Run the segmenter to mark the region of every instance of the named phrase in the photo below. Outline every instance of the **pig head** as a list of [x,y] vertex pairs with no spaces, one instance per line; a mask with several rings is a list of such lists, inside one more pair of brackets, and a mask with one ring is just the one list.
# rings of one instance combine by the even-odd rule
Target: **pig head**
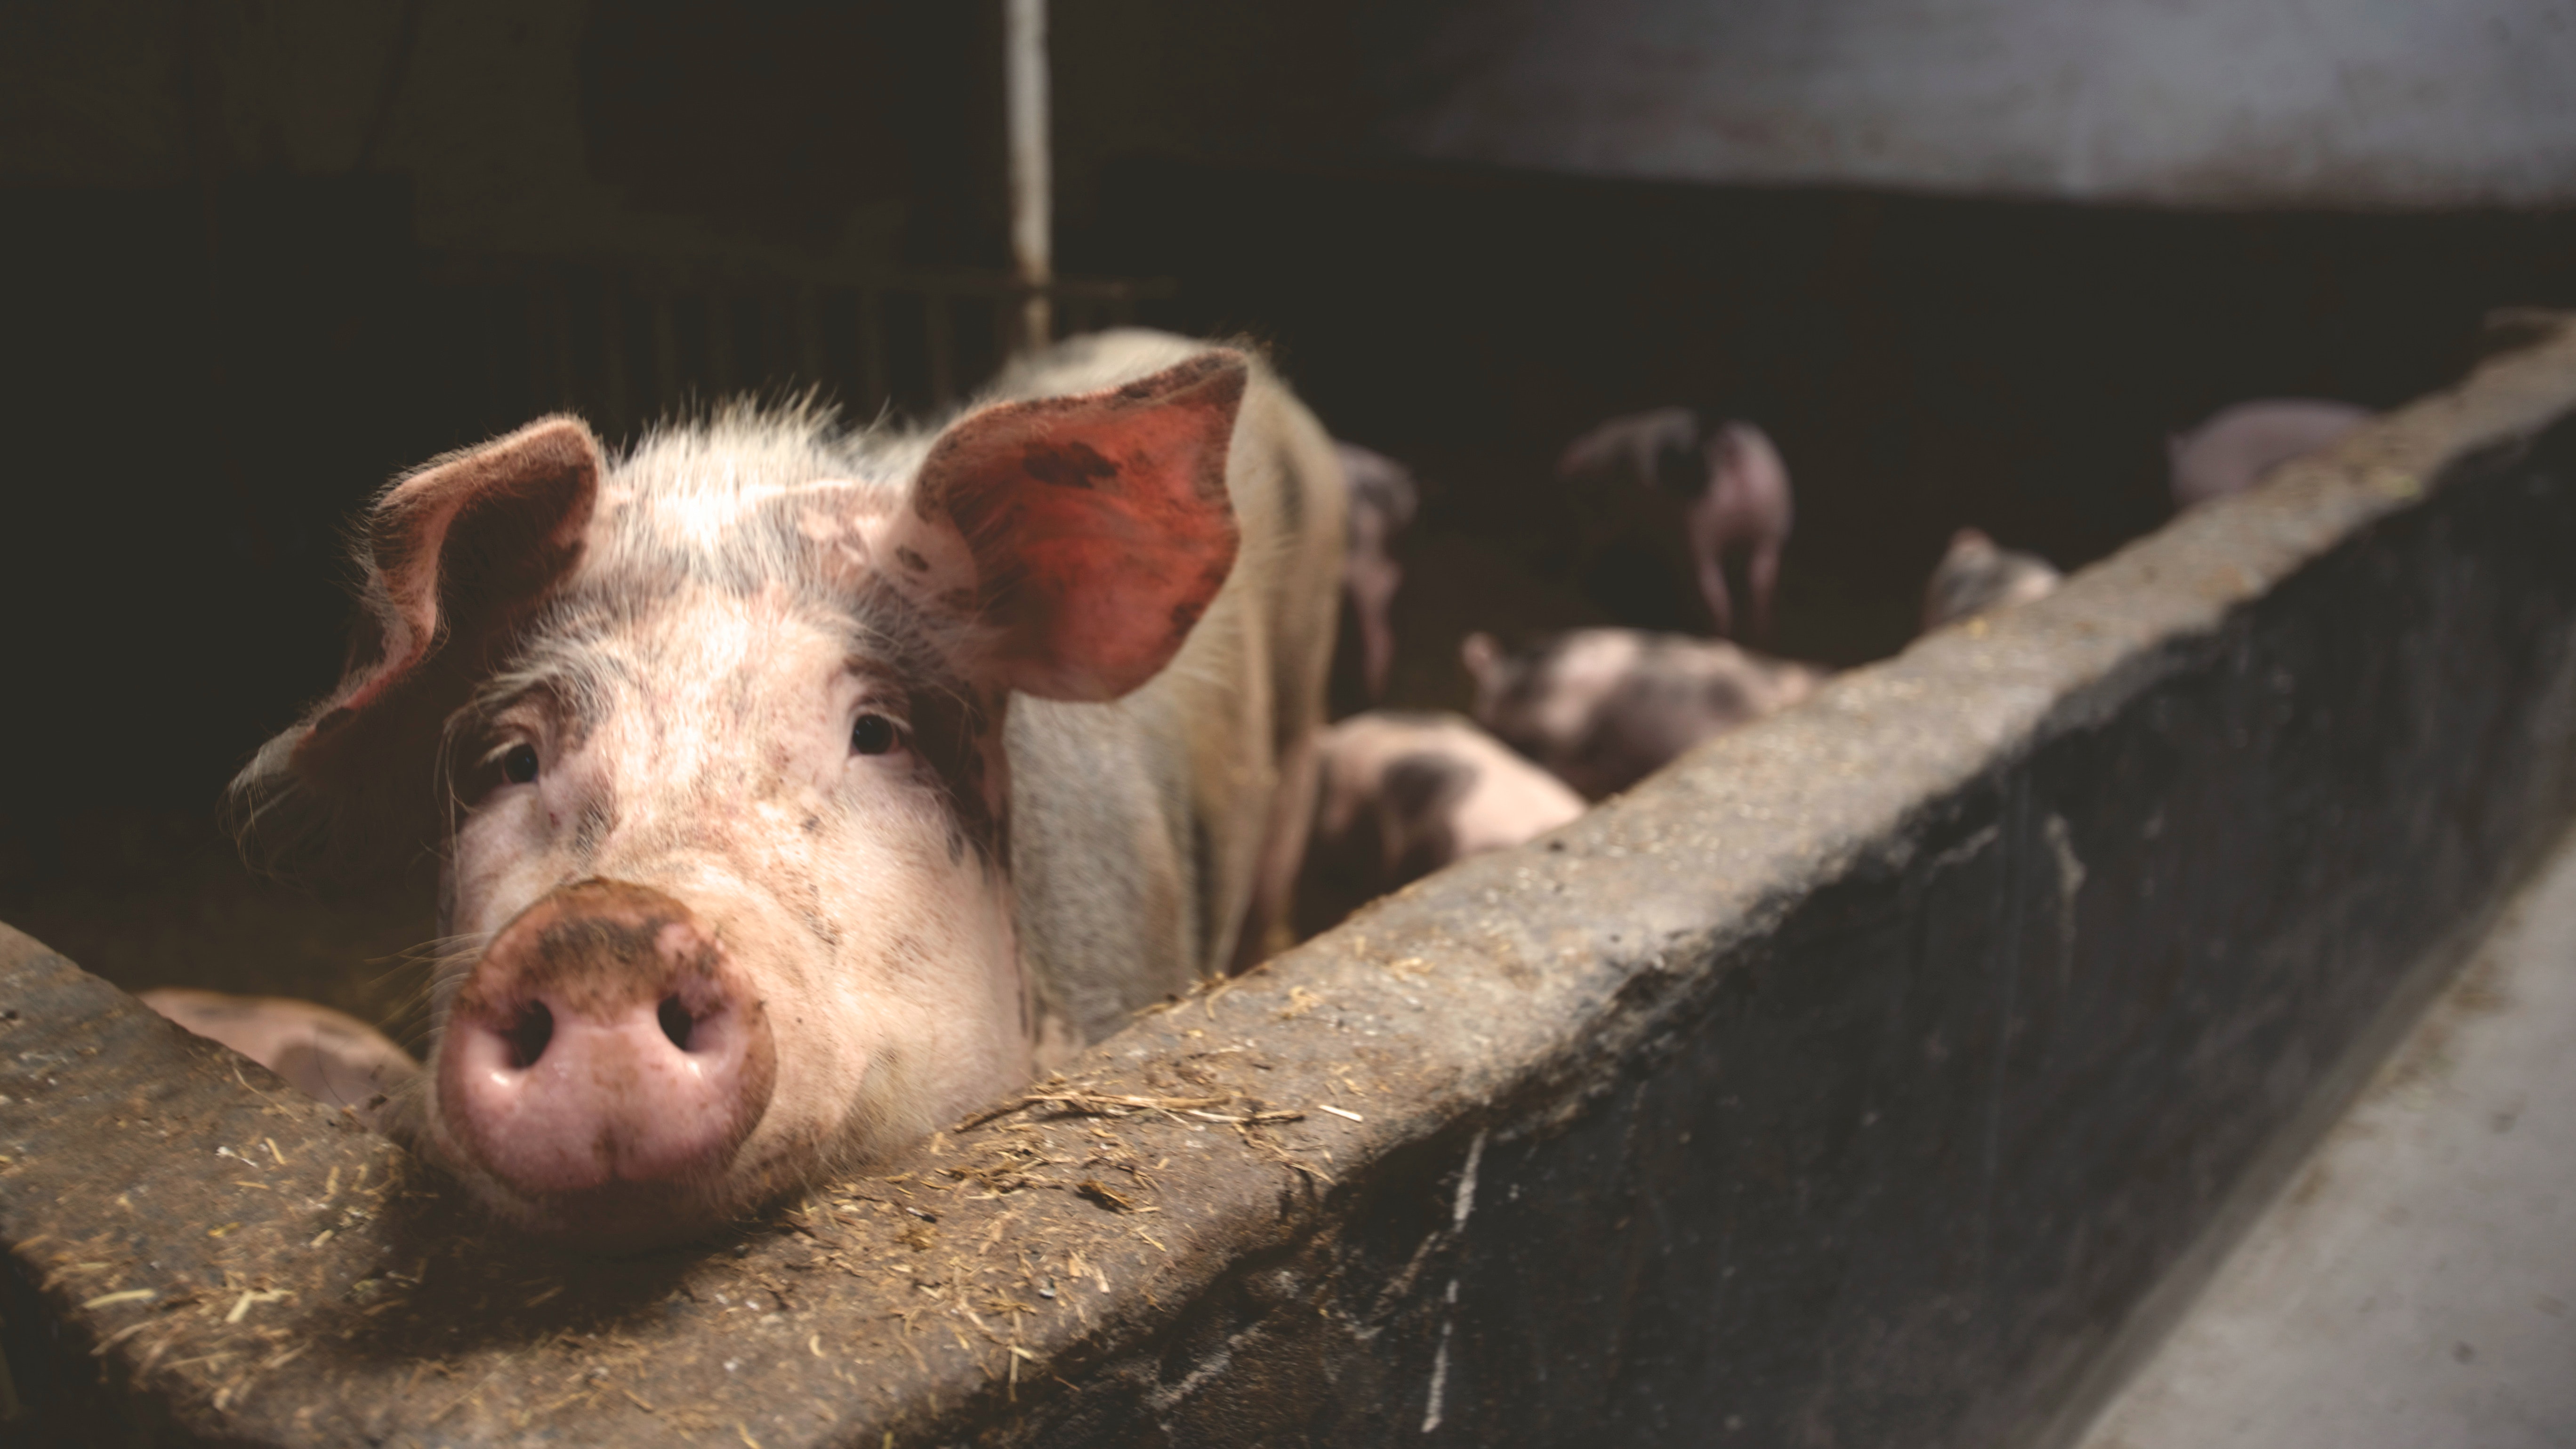
[[1015,919],[1008,709],[1013,696],[1090,704],[1120,699],[1164,670],[1228,580],[1240,545],[1226,468],[1247,359],[1208,349],[1148,377],[1077,396],[996,401],[928,436],[838,438],[814,415],[733,409],[700,426],[661,432],[613,462],[579,421],[554,417],[401,479],[373,507],[361,552],[368,608],[345,680],[325,703],[267,747],[234,787],[246,846],[277,864],[438,853],[445,952],[433,993],[437,1032],[425,1072],[386,1106],[381,1119],[505,1218],[533,1232],[615,1249],[687,1238],[822,1173],[918,1135],[1027,1079],[1041,1022]]
[[1955,621],[2033,601],[2055,591],[2064,578],[2058,569],[2037,555],[2004,548],[1983,531],[1972,527],[1958,529],[1927,582],[1922,615],[1922,631],[1927,633]]

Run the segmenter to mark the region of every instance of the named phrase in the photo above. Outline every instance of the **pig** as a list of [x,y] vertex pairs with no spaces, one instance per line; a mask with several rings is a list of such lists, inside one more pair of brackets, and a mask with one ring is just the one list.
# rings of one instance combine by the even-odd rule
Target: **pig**
[[2045,560],[2033,554],[2003,548],[1980,529],[1958,529],[1927,583],[1922,616],[1922,632],[1928,633],[1952,622],[2035,600],[2056,590],[2064,576]]
[[1824,669],[1753,653],[1726,641],[1599,627],[1544,637],[1516,654],[1507,654],[1488,634],[1471,634],[1462,642],[1461,657],[1476,686],[1472,715],[1479,724],[1591,800],[1624,791],[1695,744],[1807,698],[1826,677]]
[[1717,633],[1731,636],[1737,628],[1725,561],[1740,550],[1744,555],[1753,636],[1768,637],[1781,557],[1794,523],[1794,501],[1786,466],[1766,433],[1751,423],[1731,420],[1705,430],[1692,410],[1669,406],[1611,419],[1575,440],[1559,457],[1557,475],[1575,492],[1586,538],[1578,546],[1578,571],[1602,548],[1607,535],[1639,527],[1659,533],[1666,525],[1652,500],[1659,496],[1681,500],[1680,534],[1685,544],[1692,578]]
[[238,831],[253,861],[282,869],[436,856],[441,937],[426,1066],[378,1118],[503,1221],[539,1238],[616,1252],[683,1241],[916,1137],[1026,1082],[1044,1059],[1107,1032],[1133,1010],[1231,967],[1287,903],[1258,899],[1264,862],[1302,856],[1344,538],[1344,502],[1328,437],[1253,351],[1131,330],[1075,340],[1016,363],[978,401],[937,429],[839,431],[815,410],[734,405],[610,455],[577,418],[553,416],[404,476],[378,498],[359,531],[362,618],[342,683],[247,766],[231,791]]
[[1679,496],[1695,495],[1705,484],[1702,453],[1702,428],[1698,417],[1689,407],[1667,406],[1610,418],[1570,442],[1559,457],[1555,473],[1565,482],[1593,490],[1627,489],[1664,492]]
[[2367,421],[2372,414],[2352,404],[2316,399],[2269,399],[2240,403],[2221,410],[2189,432],[2168,437],[2169,487],[2174,508],[2181,510],[2251,489],[2279,465],[2327,446]]
[[1573,791],[1459,715],[1374,711],[1341,720],[1322,735],[1320,775],[1313,822],[1296,891],[1299,934],[1311,935],[1331,927],[1363,904],[1468,856],[1520,844],[1576,818],[1586,806]]
[[151,1009],[197,1035],[214,1040],[266,1066],[304,1093],[334,1107],[363,1108],[414,1078],[419,1063],[384,1035],[356,1018],[330,1008],[287,998],[238,996],[198,989],[172,987],[143,991],[138,998]]
[[1685,527],[1697,583],[1720,636],[1734,633],[1733,613],[1722,563],[1740,545],[1746,552],[1746,581],[1751,606],[1753,638],[1769,638],[1780,559],[1795,518],[1787,467],[1765,433],[1749,423],[1729,422],[1716,429],[1705,445],[1707,484],[1687,509]]
[[1410,472],[1396,460],[1347,442],[1336,442],[1336,452],[1348,489],[1347,557],[1344,578],[1344,606],[1358,641],[1361,694],[1372,703],[1384,697],[1395,651],[1391,609],[1404,574],[1393,547],[1419,510],[1419,490]]

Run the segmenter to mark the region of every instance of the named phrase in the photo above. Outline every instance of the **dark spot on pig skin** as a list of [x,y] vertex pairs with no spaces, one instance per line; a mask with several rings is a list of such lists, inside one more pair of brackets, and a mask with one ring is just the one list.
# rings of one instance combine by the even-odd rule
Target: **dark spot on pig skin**
[[1425,751],[1403,755],[1388,766],[1384,779],[1384,793],[1390,806],[1402,820],[1420,820],[1467,792],[1479,773],[1474,767],[1447,755]]
[[1063,443],[1031,445],[1023,453],[1022,468],[1031,478],[1053,486],[1091,489],[1118,476],[1116,466],[1096,450],[1078,440]]
[[802,921],[809,933],[828,948],[837,951],[842,941],[842,933],[825,915],[815,910],[808,909],[800,912]]
[[1571,650],[1574,641],[1567,635],[1548,635],[1499,660],[1495,672],[1495,711],[1498,717],[1512,718],[1538,706],[1547,694],[1560,657]]
[[[638,975],[668,969],[657,942],[660,934],[674,919],[657,914],[635,921],[580,915],[568,916],[549,925],[540,936],[518,983],[522,993],[560,992],[563,1004],[576,1013],[596,1012],[616,1005]],[[704,978],[715,973],[721,954],[710,941],[676,964],[681,974]]]
[[858,600],[848,645],[850,656],[903,681],[910,703],[916,779],[936,790],[946,816],[952,861],[971,851],[980,856],[986,874],[1007,875],[1009,857],[1008,800],[995,798],[987,750],[997,750],[1009,691],[975,686],[955,673],[955,652],[945,633],[933,625],[934,614],[892,586],[880,586]]
[[809,815],[801,823],[802,830],[809,835],[819,833],[821,822],[818,815]]
[[1731,719],[1751,714],[1753,702],[1746,694],[1741,682],[1732,678],[1721,676],[1706,680],[1703,686],[1703,704],[1709,711],[1724,718]]
[[1449,863],[1457,854],[1448,814],[1479,777],[1476,768],[1448,755],[1426,751],[1404,755],[1389,765],[1382,784],[1389,827],[1385,838],[1397,847],[1388,863],[1387,890],[1415,881]]
[[927,560],[921,554],[907,546],[898,546],[895,551],[896,556],[905,568],[917,572],[926,572],[930,567]]
[[576,823],[572,847],[577,857],[586,867],[594,858],[601,843],[614,825],[614,814],[605,804],[593,803],[583,809]]
[[909,934],[900,934],[887,944],[884,957],[885,963],[912,978],[924,979],[936,976],[936,966],[930,954],[918,938]]
[[1170,615],[1171,622],[1175,636],[1185,636],[1196,624],[1206,608],[1206,601],[1194,600],[1183,600],[1173,605]]

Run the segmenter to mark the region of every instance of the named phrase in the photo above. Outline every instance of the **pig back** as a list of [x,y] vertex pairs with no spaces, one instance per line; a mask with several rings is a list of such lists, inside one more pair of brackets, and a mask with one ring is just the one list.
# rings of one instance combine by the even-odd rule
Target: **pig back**
[[[1233,571],[1171,665],[1122,700],[1097,705],[1015,697],[1007,726],[1013,781],[1011,854],[1022,950],[1046,1002],[1083,1041],[1103,1036],[1135,1009],[1221,971],[1271,924],[1254,910],[1264,861],[1302,853],[1314,734],[1320,729],[1345,542],[1347,502],[1326,432],[1256,355],[1229,451],[1227,481],[1242,538]],[[1204,350],[1205,344],[1157,332],[1125,330],[1077,338],[1014,364],[995,384],[1002,398],[1098,391],[1154,373]]]

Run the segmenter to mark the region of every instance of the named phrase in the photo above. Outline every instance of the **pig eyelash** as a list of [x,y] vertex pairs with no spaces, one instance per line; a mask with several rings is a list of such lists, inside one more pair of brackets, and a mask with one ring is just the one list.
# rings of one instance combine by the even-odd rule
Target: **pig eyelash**
[[[510,778],[514,760],[530,773],[527,778],[534,779],[534,770],[541,759],[532,742],[522,739],[513,739],[495,746],[476,761],[475,769],[478,774],[487,774]],[[512,783],[525,783],[523,779]]]
[[457,804],[469,808],[504,786],[532,783],[543,774],[542,756],[533,742],[525,739],[511,739],[494,746],[475,759],[465,774],[466,789],[457,796]]

